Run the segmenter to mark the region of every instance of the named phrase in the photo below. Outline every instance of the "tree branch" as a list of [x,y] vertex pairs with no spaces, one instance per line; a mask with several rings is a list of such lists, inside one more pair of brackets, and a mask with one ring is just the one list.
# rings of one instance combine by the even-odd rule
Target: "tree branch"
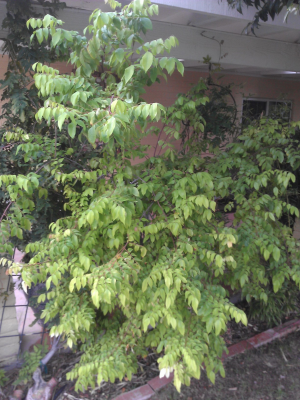
[[0,223],[1,223],[3,219],[6,215],[6,214],[13,203],[13,201],[10,201],[10,202],[4,211],[0,219]]
[[41,361],[42,366],[43,365],[46,365],[54,355],[58,349],[58,347],[61,337],[61,335],[60,335],[54,339],[51,349]]

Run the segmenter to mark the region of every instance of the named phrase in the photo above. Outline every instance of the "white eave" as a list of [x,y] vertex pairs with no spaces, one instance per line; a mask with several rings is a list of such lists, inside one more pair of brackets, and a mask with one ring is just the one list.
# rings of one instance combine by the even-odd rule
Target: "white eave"
[[[227,0],[152,0],[159,5],[160,12],[158,17],[153,18],[153,30],[147,33],[146,40],[152,40],[159,37],[166,38],[171,35],[177,36],[180,46],[173,50],[171,55],[183,59],[186,68],[203,71],[207,70],[207,65],[203,64],[203,57],[210,56],[213,62],[219,62],[220,48],[218,42],[222,41],[221,54],[226,56],[221,59],[221,64],[225,72],[246,75],[283,77],[287,79],[300,79],[300,74],[289,74],[285,72],[300,72],[300,24],[300,16],[289,15],[287,23],[283,22],[284,11],[272,21],[261,24],[256,36],[242,34],[244,28],[252,20],[256,10],[254,7],[245,8],[242,15],[228,6]],[[92,10],[99,7],[104,11],[109,10],[109,6],[102,0],[65,0],[68,8],[61,11],[59,16],[65,23],[64,28],[81,32],[88,23],[88,18]],[[5,15],[5,1],[0,1],[0,18]],[[124,4],[128,4],[129,0],[120,0]],[[6,32],[1,32],[3,38]]]

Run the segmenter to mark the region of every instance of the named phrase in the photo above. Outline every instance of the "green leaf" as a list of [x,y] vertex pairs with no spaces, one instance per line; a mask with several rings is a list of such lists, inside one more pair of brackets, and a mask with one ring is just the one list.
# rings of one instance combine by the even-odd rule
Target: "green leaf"
[[125,55],[125,53],[124,49],[120,48],[115,51],[116,58],[120,64],[123,60]]
[[275,261],[279,261],[280,257],[280,251],[278,247],[274,246],[272,253],[273,257]]
[[86,218],[90,225],[93,223],[94,219],[94,213],[91,209],[88,213]]
[[106,133],[109,138],[112,134],[116,125],[116,119],[113,117],[111,117],[106,124]]
[[57,122],[58,122],[57,125],[58,123],[58,128],[61,130],[66,118],[67,118],[68,114],[64,112],[60,115],[59,116]]
[[76,134],[76,126],[77,126],[75,122],[71,122],[73,123],[69,123],[68,126],[68,133],[71,138],[74,138]]
[[145,72],[147,72],[151,66],[153,61],[153,54],[149,52],[146,52],[143,56],[140,62],[141,65]]
[[56,32],[55,32],[53,36],[52,37],[52,46],[55,47],[58,43],[60,41],[61,35],[61,30],[60,30]]
[[166,68],[169,74],[172,74],[174,72],[175,66],[175,59],[173,58],[169,58],[166,64]]
[[72,95],[70,100],[71,100],[72,105],[76,105],[80,96],[80,92],[74,92],[76,93],[72,93],[74,94]]
[[134,66],[132,65],[130,66],[125,69],[124,76],[125,83],[126,83],[130,80],[133,75],[134,71]]
[[143,257],[144,258],[147,252],[147,249],[145,247],[141,246],[140,249],[142,258]]
[[152,67],[154,68],[151,68],[150,73],[150,78],[152,83],[154,83],[155,82],[157,78],[158,72],[156,67]]
[[145,29],[149,30],[153,29],[152,23],[150,19],[148,18],[142,17],[144,18],[139,19],[141,20],[141,23]]
[[154,200],[155,201],[159,201],[163,194],[160,192],[158,192],[155,197]]
[[39,43],[41,44],[43,41],[43,29],[39,29],[34,33],[36,33],[36,37],[37,37]]
[[215,332],[217,336],[219,335],[222,329],[222,324],[220,320],[216,320],[214,325],[215,327]]
[[212,317],[210,317],[206,323],[206,327],[207,333],[210,333],[212,329],[212,327],[214,323],[214,318]]
[[90,143],[94,144],[96,140],[96,129],[94,124],[88,131],[88,139]]
[[248,324],[248,322],[246,314],[243,313],[242,318],[241,316],[241,321],[246,327]]
[[193,252],[193,246],[192,248],[191,244],[187,243],[186,246],[186,250],[187,252],[192,254]]
[[183,76],[184,72],[184,67],[183,63],[177,60],[176,61],[177,69],[179,73]]

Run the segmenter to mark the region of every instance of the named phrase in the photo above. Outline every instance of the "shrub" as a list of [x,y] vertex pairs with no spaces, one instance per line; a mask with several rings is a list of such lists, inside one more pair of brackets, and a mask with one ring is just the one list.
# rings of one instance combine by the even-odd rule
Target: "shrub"
[[[216,372],[224,373],[221,356],[226,346],[221,336],[229,319],[247,324],[246,315],[228,301],[223,284],[242,289],[247,298],[255,297],[267,301],[265,271],[270,270],[274,290],[278,291],[287,278],[300,282],[299,250],[290,230],[278,221],[283,211],[298,213],[297,209],[281,199],[294,175],[276,167],[284,160],[294,166],[299,164],[299,157],[290,145],[291,130],[281,129],[276,122],[270,122],[259,129],[249,127],[239,143],[229,146],[229,151],[219,152],[215,158],[201,157],[201,143],[190,146],[190,151],[183,155],[177,153],[169,140],[179,138],[183,114],[195,109],[195,101],[182,99],[169,111],[158,103],[148,104],[140,99],[146,84],[150,85],[176,68],[183,74],[183,65],[174,58],[162,56],[178,43],[174,37],[144,43],[141,34],[152,28],[149,16],[159,10],[147,0],[135,0],[118,12],[104,13],[99,10],[93,12],[87,30],[92,39],[61,29],[61,21],[49,15],[28,21],[39,41],[48,40],[58,54],[68,52],[75,72],[65,76],[47,65],[35,64],[35,84],[46,101],[36,114],[37,122],[43,121],[56,128],[55,138],[22,132],[22,143],[18,148],[26,162],[39,161],[41,167],[24,175],[5,175],[0,178],[11,198],[10,213],[1,225],[13,236],[30,229],[30,217],[35,205],[33,198],[47,196],[49,182],[64,193],[66,215],[50,225],[50,233],[46,238],[28,244],[27,249],[33,256],[21,269],[24,286],[46,281],[47,292],[39,296],[39,302],[48,301],[41,317],[47,321],[59,317],[59,322],[51,328],[50,335],[62,335],[70,347],[79,347],[84,352],[80,361],[68,375],[68,379],[76,379],[76,389],[126,376],[130,379],[137,369],[138,356],[146,356],[150,349],[161,355],[158,361],[162,376],[174,369],[174,383],[179,391],[182,383],[189,384],[191,377],[199,378],[203,362],[210,380],[214,382]],[[237,206],[236,219],[237,229],[225,226],[222,215],[216,211],[216,198],[233,196]],[[152,131],[158,134],[158,145],[163,148],[164,154],[150,157],[140,141]],[[60,147],[60,132],[68,131],[70,148]],[[167,141],[152,124],[161,121]],[[79,168],[68,171],[69,163],[79,163]],[[78,156],[76,143],[84,143]],[[133,166],[131,161],[136,158],[143,162]],[[13,264],[11,269],[19,272],[20,266]],[[112,0],[110,4],[115,8],[119,4]],[[204,105],[209,100],[204,96],[201,101]]]
[[4,386],[8,380],[8,378],[7,378],[4,370],[2,369],[0,369],[0,388],[3,387],[4,387]]
[[36,369],[40,366],[41,359],[44,357],[47,352],[47,347],[46,345],[42,345],[38,344],[40,345],[35,345],[33,348],[33,352],[25,352],[23,357],[24,361],[24,364],[23,364],[21,369],[19,370],[17,379],[14,381],[14,385],[25,384],[32,381],[32,375]]

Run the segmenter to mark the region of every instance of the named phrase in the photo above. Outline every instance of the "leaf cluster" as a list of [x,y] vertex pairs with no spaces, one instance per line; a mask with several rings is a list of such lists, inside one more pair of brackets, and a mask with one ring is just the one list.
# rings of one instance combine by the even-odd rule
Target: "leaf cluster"
[[16,387],[16,385],[25,384],[31,381],[32,379],[32,375],[36,369],[40,366],[40,362],[41,360],[47,353],[48,352],[47,345],[35,345],[32,352],[28,352],[24,353],[24,364],[23,364],[21,369],[19,370],[17,379],[13,383]]
[[7,376],[6,375],[4,370],[2,369],[0,369],[0,388],[3,387],[4,387],[4,386],[8,380]]
[[[7,32],[2,51],[8,57],[8,64],[4,79],[0,81],[2,106],[1,111],[0,144],[0,165],[1,175],[26,174],[41,167],[32,160],[31,164],[26,164],[21,156],[16,152],[18,144],[27,141],[26,134],[31,132],[54,137],[54,130],[43,124],[36,125],[35,114],[44,101],[38,95],[38,91],[34,84],[32,66],[37,60],[47,63],[58,61],[57,55],[48,48],[47,43],[40,45],[37,40],[30,42],[31,33],[26,26],[26,22],[31,16],[39,17],[48,12],[54,13],[65,5],[56,0],[52,2],[41,0],[37,2],[21,0],[6,2],[7,12],[1,27]],[[53,213],[60,216],[59,206],[54,190],[49,190],[48,201],[40,199],[34,213],[32,215],[32,223],[31,230],[27,232],[25,243],[31,238],[34,240],[43,236],[47,230],[47,226],[53,219]],[[6,191],[0,188],[0,214],[3,215],[10,201]],[[24,249],[24,243],[16,237],[12,239],[12,245],[18,245],[20,249]]]
[[242,14],[245,6],[250,7],[254,6],[257,10],[254,17],[252,22],[247,26],[250,26],[253,34],[255,34],[255,30],[259,28],[260,21],[264,22],[268,21],[269,17],[273,20],[278,15],[279,15],[284,8],[289,9],[294,7],[294,6],[299,4],[298,0],[237,0],[227,0],[228,4],[232,7],[236,8],[238,12]]

